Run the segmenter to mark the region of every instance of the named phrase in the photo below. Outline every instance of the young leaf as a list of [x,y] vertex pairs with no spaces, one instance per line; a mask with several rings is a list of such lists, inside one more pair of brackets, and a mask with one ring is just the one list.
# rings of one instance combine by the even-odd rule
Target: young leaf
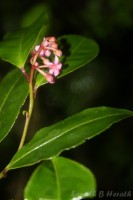
[[1,59],[5,60],[19,68],[20,68],[24,67],[26,60],[32,48],[36,42],[43,28],[43,31],[45,26],[45,31],[46,33],[47,21],[47,16],[43,13],[31,26],[24,28],[15,32],[11,32],[5,35],[4,39],[1,43],[0,41],[0,55]]
[[[92,60],[98,55],[99,49],[97,44],[94,40],[86,38],[82,36],[76,35],[65,35],[67,36],[63,36],[58,39],[58,42],[63,53],[62,62],[63,66],[62,68],[62,72],[59,78],[68,74],[81,67],[85,65]],[[36,84],[37,86],[38,87],[46,83],[46,81],[42,75],[38,75]]]
[[20,71],[20,70],[16,69],[18,70],[13,70],[12,72],[8,73],[6,77],[4,78],[0,84],[0,141],[2,141],[6,136],[12,127],[20,111],[21,106],[23,105],[27,96],[28,92],[28,85],[25,78],[24,77]]
[[41,164],[35,171],[32,175],[25,189],[25,199],[32,200],[38,199],[42,199],[69,200],[73,200],[90,197],[91,198],[95,196],[96,192],[96,185],[94,176],[91,171],[82,165],[69,159],[68,159],[61,157],[56,157],[51,160]]
[[64,150],[76,147],[77,146],[84,142],[86,139],[90,139],[95,136],[106,130],[108,128],[114,123],[115,123],[125,118],[133,116],[133,112],[127,110],[114,108],[104,107],[98,107],[94,108],[91,108],[87,109],[60,122],[49,127],[44,128],[37,132],[36,134],[30,142],[17,152],[7,167],[7,170],[18,168],[34,164],[42,160],[51,158],[51,157],[55,156],[60,153]]

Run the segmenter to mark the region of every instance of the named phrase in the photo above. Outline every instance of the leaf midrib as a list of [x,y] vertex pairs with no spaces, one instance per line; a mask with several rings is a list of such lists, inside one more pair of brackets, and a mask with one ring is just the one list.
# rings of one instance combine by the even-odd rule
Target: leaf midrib
[[[81,124],[73,127],[74,128],[71,128],[68,130],[62,133],[56,137],[55,137],[48,141],[29,151],[25,154],[23,156],[19,157],[20,158],[15,161],[16,162],[11,163],[11,167],[13,165],[24,157],[31,153],[32,152],[36,150],[49,143],[55,140],[63,135],[64,135],[68,132],[70,132],[70,131],[86,124],[89,123],[99,120],[109,117],[122,115],[120,114],[114,114],[112,115],[108,115],[101,117],[91,120],[88,122],[88,121]],[[125,117],[126,119],[126,116]],[[10,164],[9,165],[10,167]]]
[[55,173],[56,180],[57,190],[57,199],[60,200],[61,200],[61,192],[60,187],[61,189],[60,185],[60,181],[59,177],[58,173],[59,175],[58,171],[55,160],[54,161],[54,157],[52,161]]
[[73,54],[79,47],[80,49],[80,47],[83,42],[84,41],[85,41],[84,37],[79,43],[71,52]]

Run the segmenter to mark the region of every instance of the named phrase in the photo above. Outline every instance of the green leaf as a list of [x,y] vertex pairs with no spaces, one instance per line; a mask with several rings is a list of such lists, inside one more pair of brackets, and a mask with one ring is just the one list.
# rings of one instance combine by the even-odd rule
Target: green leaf
[[[65,35],[67,36],[63,36],[58,39],[59,46],[63,53],[62,60],[63,65],[62,70],[62,72],[59,78],[64,76],[85,65],[92,60],[98,55],[99,49],[97,44],[94,40],[86,38],[82,36],[76,35]],[[36,82],[37,87],[38,87],[46,83],[46,81],[42,75],[39,75],[37,78],[37,84]]]
[[16,69],[18,70],[13,70],[12,72],[8,73],[6,77],[1,81],[0,86],[0,141],[2,141],[6,136],[12,127],[20,111],[21,106],[23,105],[27,96],[28,92],[28,85],[25,79],[20,70]]
[[43,28],[43,31],[45,26],[45,31],[46,33],[47,16],[43,13],[31,26],[24,28],[15,32],[11,32],[7,34],[2,42],[0,42],[0,56],[3,60],[7,61],[12,64],[19,68],[20,68],[24,67],[25,63],[30,52],[32,48],[35,44]]
[[115,123],[125,118],[133,116],[133,112],[127,110],[114,108],[104,107],[97,107],[95,108],[91,108],[87,109],[60,122],[49,127],[44,128],[37,132],[36,134],[30,142],[17,152],[7,167],[7,170],[18,168],[31,165],[36,163],[42,160],[51,158],[51,157],[55,156],[60,153],[64,150],[76,147],[77,146],[84,142],[86,139],[90,139],[95,136],[106,130],[108,128],[114,123]]
[[33,23],[38,19],[38,15],[39,16],[43,13],[47,13],[48,16],[50,16],[48,5],[43,2],[38,2],[38,3],[31,6],[29,10],[28,8],[28,11],[24,13],[24,15],[21,21],[21,27],[27,27],[31,25]]
[[57,157],[50,160],[52,161],[47,161],[40,165],[35,171],[32,175],[25,189],[25,199],[31,200],[44,199],[65,200],[73,200],[85,198],[90,197],[94,197],[96,193],[96,185],[94,176],[91,171],[84,166],[72,160],[61,157]]

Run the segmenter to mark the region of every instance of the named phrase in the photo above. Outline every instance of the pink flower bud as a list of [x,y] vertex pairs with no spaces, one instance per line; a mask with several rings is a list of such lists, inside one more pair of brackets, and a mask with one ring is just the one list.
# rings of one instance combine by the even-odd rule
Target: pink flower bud
[[55,83],[55,80],[53,76],[49,74],[46,74],[45,77],[48,82],[52,84]]
[[53,43],[51,46],[52,48],[57,49],[58,47],[57,43]]
[[56,38],[54,37],[49,37],[49,42],[55,42],[56,40]]
[[43,48],[39,53],[39,55],[40,57],[45,55],[45,50]]
[[49,43],[46,38],[44,38],[42,44],[43,48],[44,47],[48,46]]
[[46,50],[45,52],[45,56],[49,57],[51,54],[50,50]]
[[60,50],[55,50],[54,53],[55,55],[60,57],[61,55],[62,57],[62,51]]
[[46,58],[42,57],[41,58],[42,60],[44,65],[48,65],[51,64],[50,60]]
[[38,51],[40,47],[40,45],[36,45],[35,48],[36,51]]
[[38,67],[39,65],[39,63],[37,62],[35,62],[35,67]]

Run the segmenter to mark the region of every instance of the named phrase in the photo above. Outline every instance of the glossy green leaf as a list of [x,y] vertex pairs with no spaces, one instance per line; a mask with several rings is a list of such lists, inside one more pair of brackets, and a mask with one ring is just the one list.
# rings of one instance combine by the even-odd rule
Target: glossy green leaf
[[1,142],[8,133],[12,127],[20,111],[21,106],[23,105],[27,96],[28,92],[28,85],[25,79],[20,70],[16,69],[18,70],[13,70],[12,72],[8,73],[6,77],[1,81],[0,86],[0,140]]
[[96,185],[94,176],[91,171],[82,165],[72,160],[61,157],[56,157],[49,161],[47,161],[40,165],[35,171],[31,177],[25,189],[25,199],[30,200],[41,199],[68,200],[80,199],[95,196],[96,192]]
[[[63,67],[62,68],[62,72],[59,78],[68,74],[81,67],[85,65],[92,60],[98,55],[99,49],[97,44],[94,40],[86,38],[82,36],[76,35],[65,35],[67,36],[63,36],[58,39],[59,46],[63,53],[62,60]],[[37,78],[37,87],[46,83],[46,81],[42,75],[39,75]]]
[[37,132],[36,134],[30,142],[30,143],[26,145],[21,149],[16,154],[11,161],[7,167],[8,170],[11,169],[17,168],[34,164],[44,159],[48,159],[60,153],[64,150],[69,149],[81,144],[82,143],[87,139],[89,139],[99,134],[111,126],[112,124],[117,122],[125,118],[133,116],[133,112],[126,110],[114,108],[104,107],[98,107],[94,108],[91,108],[87,109],[60,122],[49,127],[44,128]]
[[5,60],[19,68],[20,68],[24,67],[25,63],[30,52],[32,48],[35,44],[43,28],[43,31],[45,26],[45,30],[46,32],[47,24],[47,16],[43,13],[33,24],[28,27],[22,29],[15,32],[11,32],[5,35],[4,39],[1,43],[0,41],[0,55],[1,59]]

